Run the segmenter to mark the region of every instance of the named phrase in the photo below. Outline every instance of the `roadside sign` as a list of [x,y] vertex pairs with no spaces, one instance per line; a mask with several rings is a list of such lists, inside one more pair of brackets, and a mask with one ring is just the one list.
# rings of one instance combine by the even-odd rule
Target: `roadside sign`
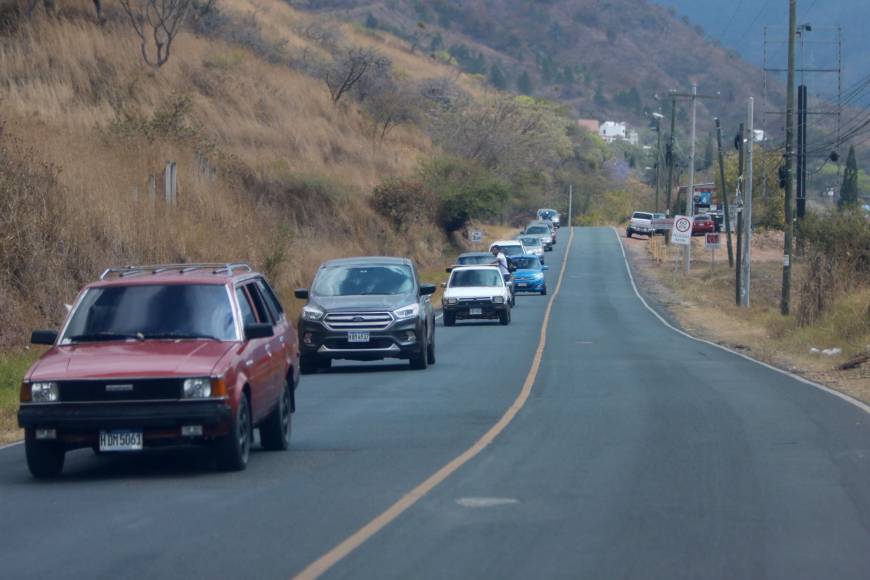
[[678,245],[690,245],[691,241],[692,227],[692,218],[678,215],[674,217],[674,223],[671,232],[671,242]]
[[705,249],[720,249],[721,245],[720,233],[707,233],[705,236]]
[[483,234],[482,231],[478,230],[474,230],[470,232],[470,241],[476,243],[477,243],[481,242],[483,238]]

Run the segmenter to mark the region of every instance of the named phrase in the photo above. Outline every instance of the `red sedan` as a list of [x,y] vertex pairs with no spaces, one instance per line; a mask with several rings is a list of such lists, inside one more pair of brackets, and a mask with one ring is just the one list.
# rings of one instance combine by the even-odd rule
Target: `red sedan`
[[693,236],[703,235],[707,233],[714,233],[716,230],[715,221],[708,215],[702,214],[700,215],[696,215],[693,220],[692,233]]

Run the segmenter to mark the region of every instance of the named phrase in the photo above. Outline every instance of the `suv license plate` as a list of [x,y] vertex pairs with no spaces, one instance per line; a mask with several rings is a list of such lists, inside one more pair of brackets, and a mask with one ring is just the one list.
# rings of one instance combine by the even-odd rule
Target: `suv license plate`
[[468,313],[472,316],[478,315],[482,315],[482,308],[470,308]]
[[348,343],[366,343],[370,342],[370,332],[348,332]]
[[100,451],[139,451],[143,449],[143,432],[140,430],[136,431],[130,430],[113,430],[111,431],[100,431],[99,436],[99,447]]

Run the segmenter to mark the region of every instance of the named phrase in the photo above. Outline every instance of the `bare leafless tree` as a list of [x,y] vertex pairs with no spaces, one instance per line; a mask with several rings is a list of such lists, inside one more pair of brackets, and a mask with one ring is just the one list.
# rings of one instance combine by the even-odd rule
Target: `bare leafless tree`
[[120,3],[128,16],[140,40],[141,53],[145,63],[153,67],[158,68],[165,64],[169,58],[172,44],[181,27],[184,20],[191,8],[192,0],[120,0]]
[[332,62],[325,64],[322,72],[322,76],[329,90],[333,103],[337,104],[349,92],[364,85],[371,75],[384,74],[389,74],[390,63],[388,59],[370,48],[356,47],[349,47],[339,51]]

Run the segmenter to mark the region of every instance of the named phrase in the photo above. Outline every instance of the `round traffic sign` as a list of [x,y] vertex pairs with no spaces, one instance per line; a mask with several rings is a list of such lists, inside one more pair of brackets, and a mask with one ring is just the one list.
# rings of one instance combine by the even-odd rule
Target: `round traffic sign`
[[678,232],[683,233],[688,232],[691,228],[691,221],[684,217],[680,217],[682,218],[677,219],[675,223],[675,227]]

